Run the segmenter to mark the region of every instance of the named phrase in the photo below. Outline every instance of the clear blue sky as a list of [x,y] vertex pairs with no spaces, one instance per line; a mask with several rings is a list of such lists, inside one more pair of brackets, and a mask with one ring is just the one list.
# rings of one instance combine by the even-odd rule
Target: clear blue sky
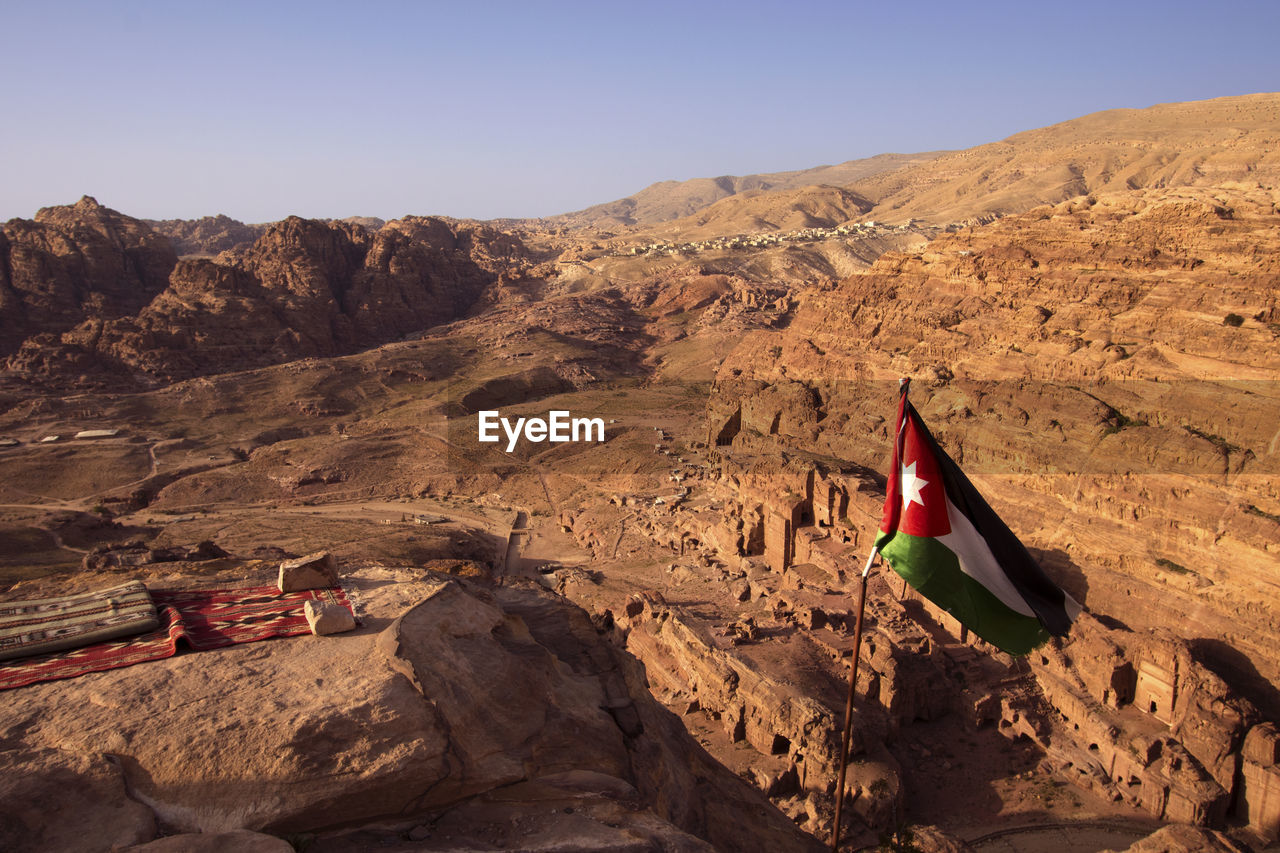
[[654,181],[804,168],[882,153],[967,147],[1103,109],[1280,90],[1280,2],[928,2],[731,3],[527,2],[76,2],[0,1],[0,221],[89,195],[131,215],[161,219],[223,213],[248,222],[303,216],[438,214],[481,218],[550,215],[629,195]]

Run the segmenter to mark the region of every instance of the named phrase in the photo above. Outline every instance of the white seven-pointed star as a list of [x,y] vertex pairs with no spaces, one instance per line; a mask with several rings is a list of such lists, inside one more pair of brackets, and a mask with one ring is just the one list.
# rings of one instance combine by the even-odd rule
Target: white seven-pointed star
[[901,472],[902,504],[904,512],[912,502],[919,503],[923,508],[924,504],[921,493],[923,486],[927,485],[929,481],[919,478],[915,472],[917,462],[914,461],[908,465],[903,465]]

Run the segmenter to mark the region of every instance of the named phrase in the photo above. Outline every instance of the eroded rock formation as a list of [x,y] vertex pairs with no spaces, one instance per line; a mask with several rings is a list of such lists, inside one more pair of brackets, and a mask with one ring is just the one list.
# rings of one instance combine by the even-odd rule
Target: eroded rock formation
[[140,376],[152,382],[248,368],[309,356],[331,356],[396,339],[460,317],[500,277],[521,276],[529,257],[520,240],[484,225],[452,224],[440,219],[406,216],[373,233],[356,224],[290,218],[268,226],[247,250],[178,262],[167,240],[144,224],[84,200],[71,207],[43,209],[33,224],[16,219],[5,225],[8,278],[0,281],[0,297],[12,303],[0,341],[11,354],[9,370],[33,381],[91,383]]
[[898,375],[916,375],[915,403],[942,442],[1073,595],[1139,629],[1159,626],[1173,601],[1197,623],[1188,632],[1242,649],[1268,679],[1280,670],[1268,641],[1280,624],[1269,590],[1277,573],[1274,426],[1277,414],[1272,382],[1280,366],[1273,357],[1276,263],[1267,246],[1279,221],[1270,191],[1183,191],[1079,200],[937,239],[919,256],[887,254],[871,270],[831,288],[806,292],[785,333],[756,333],[725,361],[709,412],[708,441],[725,446],[797,448],[883,471]]
[[201,217],[195,220],[145,220],[155,231],[169,238],[178,255],[215,255],[221,252],[246,249],[254,243],[266,229],[266,225],[248,225],[223,215]]
[[165,288],[177,258],[169,241],[142,222],[104,207],[87,195],[73,205],[42,208],[32,220],[12,219],[0,231],[0,355],[11,355],[28,337],[41,336],[50,341],[88,318],[102,321],[134,314]]
[[1229,812],[1269,837],[1280,833],[1280,768],[1275,767],[1280,743],[1273,723],[1262,723],[1259,711],[1195,659],[1186,641],[1168,632],[1142,633],[1107,628],[1085,613],[1066,642],[1056,642],[1032,659],[1037,681],[1057,717],[1045,742],[1051,762],[1084,785],[1097,786],[1112,796],[1134,802],[1160,818],[1199,826],[1222,827]]

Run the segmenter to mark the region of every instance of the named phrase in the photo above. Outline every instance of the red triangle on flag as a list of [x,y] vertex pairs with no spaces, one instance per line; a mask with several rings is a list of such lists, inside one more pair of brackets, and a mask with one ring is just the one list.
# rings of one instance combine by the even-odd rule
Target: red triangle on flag
[[902,532],[912,536],[933,537],[942,536],[951,532],[947,511],[947,499],[940,465],[929,445],[924,439],[918,417],[903,392],[900,401],[893,457],[887,488],[887,495],[881,527],[883,533]]

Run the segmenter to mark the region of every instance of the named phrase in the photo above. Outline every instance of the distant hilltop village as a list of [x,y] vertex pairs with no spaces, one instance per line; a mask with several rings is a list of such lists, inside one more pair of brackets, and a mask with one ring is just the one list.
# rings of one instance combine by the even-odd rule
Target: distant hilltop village
[[648,256],[653,257],[676,254],[695,254],[704,251],[767,248],[787,243],[820,241],[840,237],[863,238],[880,234],[911,231],[928,235],[936,234],[939,229],[921,227],[916,219],[911,219],[900,225],[892,226],[874,221],[847,224],[833,227],[814,227],[782,232],[763,232],[716,237],[707,240],[678,243],[663,241],[619,249],[611,252],[611,256]]

